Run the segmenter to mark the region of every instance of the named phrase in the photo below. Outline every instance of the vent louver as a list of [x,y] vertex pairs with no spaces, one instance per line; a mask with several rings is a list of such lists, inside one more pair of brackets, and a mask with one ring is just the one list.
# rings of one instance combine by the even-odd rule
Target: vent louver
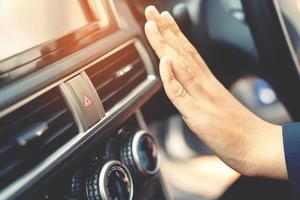
[[108,57],[100,61],[89,68],[85,71],[90,78],[95,87],[105,109],[107,111],[112,108],[115,104],[124,98],[129,93],[147,78],[147,71],[144,63],[141,57],[134,44],[131,44]]
[[1,183],[0,188],[37,164],[37,163],[45,158],[55,150],[61,146],[78,133],[78,129],[72,116],[58,88],[55,88],[12,112],[0,119],[0,177]]

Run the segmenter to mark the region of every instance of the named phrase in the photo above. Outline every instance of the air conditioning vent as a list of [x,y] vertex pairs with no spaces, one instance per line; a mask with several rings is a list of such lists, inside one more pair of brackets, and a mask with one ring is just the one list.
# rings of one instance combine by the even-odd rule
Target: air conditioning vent
[[12,112],[0,119],[0,178],[1,182],[0,188],[34,166],[55,150],[61,146],[78,133],[78,129],[72,116],[65,102],[60,93],[59,89],[55,88]]
[[89,68],[86,71],[91,80],[94,85],[106,111],[112,108],[115,104],[121,100],[127,95],[135,88],[147,78],[147,71],[144,63],[138,51],[134,44],[131,44],[108,57],[100,61]]

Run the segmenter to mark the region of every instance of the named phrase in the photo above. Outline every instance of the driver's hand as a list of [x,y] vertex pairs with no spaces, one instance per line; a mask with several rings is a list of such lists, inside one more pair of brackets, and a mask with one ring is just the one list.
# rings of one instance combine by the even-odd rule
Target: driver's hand
[[184,120],[197,136],[201,139],[227,164],[241,173],[252,176],[259,175],[277,178],[287,178],[284,159],[282,136],[280,126],[273,125],[262,120],[253,114],[236,100],[216,78],[196,50],[185,37],[170,14],[166,11],[161,13],[153,6],[149,6],[145,12],[147,22],[145,26],[146,35],[151,45],[160,59],[160,71],[161,77],[166,94],[182,115]]

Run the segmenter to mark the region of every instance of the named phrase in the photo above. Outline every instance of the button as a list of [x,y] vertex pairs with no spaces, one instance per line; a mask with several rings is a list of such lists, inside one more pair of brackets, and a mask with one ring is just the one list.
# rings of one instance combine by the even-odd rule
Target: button
[[85,96],[83,97],[84,101],[84,105],[85,107],[89,107],[93,102],[92,101],[89,97]]
[[96,91],[94,87],[90,82],[88,78],[84,72],[79,75],[68,81],[60,85],[60,87],[68,104],[70,108],[73,112],[76,120],[84,132],[86,130],[100,120],[104,115],[104,110]]

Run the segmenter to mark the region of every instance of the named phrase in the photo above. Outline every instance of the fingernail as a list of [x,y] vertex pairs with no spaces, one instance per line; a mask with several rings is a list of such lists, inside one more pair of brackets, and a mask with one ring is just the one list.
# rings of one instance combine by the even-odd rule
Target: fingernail
[[155,30],[156,28],[156,23],[153,21],[150,21],[146,22],[146,28],[150,30]]
[[153,10],[155,10],[157,8],[153,5],[149,5],[146,9]]
[[167,11],[165,11],[160,15],[163,17],[168,18],[166,19],[172,20],[173,18],[171,14]]
[[147,8],[149,13],[150,12],[151,14],[158,15],[160,14],[155,6],[151,5],[153,6],[148,6]]
[[161,16],[166,17],[169,15],[170,15],[168,11],[163,11],[161,14]]
[[154,6],[151,5],[149,6],[147,6],[145,10],[145,13],[149,12],[148,13],[153,9],[152,7]]

